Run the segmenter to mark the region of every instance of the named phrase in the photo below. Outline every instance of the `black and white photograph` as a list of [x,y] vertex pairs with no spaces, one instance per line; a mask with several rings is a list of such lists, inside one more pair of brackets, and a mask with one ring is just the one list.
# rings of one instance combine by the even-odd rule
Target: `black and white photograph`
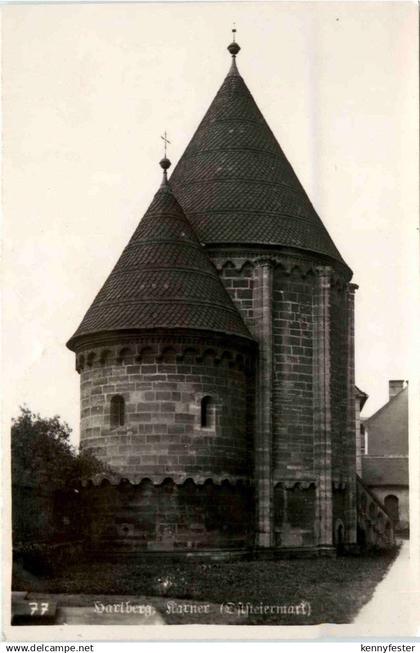
[[3,629],[7,640],[105,640],[399,637],[420,636],[420,552],[419,389],[418,6],[410,2],[162,2],[2,5],[3,176]]

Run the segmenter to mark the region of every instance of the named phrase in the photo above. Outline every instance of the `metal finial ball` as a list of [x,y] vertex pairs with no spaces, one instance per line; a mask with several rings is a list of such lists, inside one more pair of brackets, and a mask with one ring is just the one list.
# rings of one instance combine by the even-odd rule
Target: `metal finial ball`
[[168,170],[171,165],[171,161],[166,157],[164,157],[159,163],[159,164],[164,171]]
[[227,47],[228,51],[233,55],[231,56],[236,56],[240,50],[241,49],[239,45],[235,42],[233,42]]

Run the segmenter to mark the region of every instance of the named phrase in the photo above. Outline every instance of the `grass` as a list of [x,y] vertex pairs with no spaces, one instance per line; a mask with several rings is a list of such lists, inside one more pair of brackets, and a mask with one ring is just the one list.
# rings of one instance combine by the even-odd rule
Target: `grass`
[[[251,615],[247,616],[247,623],[260,625],[287,624],[350,623],[362,606],[370,599],[377,584],[383,578],[396,554],[389,552],[381,555],[293,560],[230,562],[221,563],[159,562],[155,560],[146,562],[85,562],[73,563],[52,574],[36,577],[17,570],[12,589],[36,592],[100,595],[139,595],[181,599],[219,604],[228,602],[258,605],[298,605],[304,600],[311,605],[311,615],[281,614]],[[185,617],[180,617],[172,623],[185,623]]]

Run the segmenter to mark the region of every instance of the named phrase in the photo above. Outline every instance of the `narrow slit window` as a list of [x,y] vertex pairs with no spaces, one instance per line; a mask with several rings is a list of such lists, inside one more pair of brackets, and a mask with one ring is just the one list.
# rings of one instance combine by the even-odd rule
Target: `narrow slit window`
[[201,399],[201,428],[208,428],[212,427],[213,423],[213,402],[211,396],[206,396]]
[[125,402],[123,396],[117,395],[112,397],[111,402],[111,427],[123,426],[125,422]]
[[393,495],[389,495],[385,497],[384,504],[386,509],[388,513],[391,517],[394,523],[398,523],[399,519],[399,500],[397,496]]

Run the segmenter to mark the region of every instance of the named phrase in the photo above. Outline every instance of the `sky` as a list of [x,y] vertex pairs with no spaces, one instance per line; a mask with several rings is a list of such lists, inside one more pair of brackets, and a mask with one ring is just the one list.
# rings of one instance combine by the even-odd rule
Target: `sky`
[[7,423],[23,404],[44,416],[60,415],[72,427],[74,442],[79,440],[79,378],[74,368],[74,354],[65,347],[148,207],[161,179],[162,134],[166,128],[171,142],[167,156],[176,164],[227,73],[231,61],[227,50],[234,20],[241,51],[237,58],[239,70],[346,262],[354,272],[353,281],[359,285],[356,297],[356,384],[370,396],[363,414],[370,415],[387,401],[388,379],[412,379],[416,357],[414,346],[418,284],[418,117],[417,4],[406,2],[345,2],[172,3],[3,6],[3,342],[3,417]]

